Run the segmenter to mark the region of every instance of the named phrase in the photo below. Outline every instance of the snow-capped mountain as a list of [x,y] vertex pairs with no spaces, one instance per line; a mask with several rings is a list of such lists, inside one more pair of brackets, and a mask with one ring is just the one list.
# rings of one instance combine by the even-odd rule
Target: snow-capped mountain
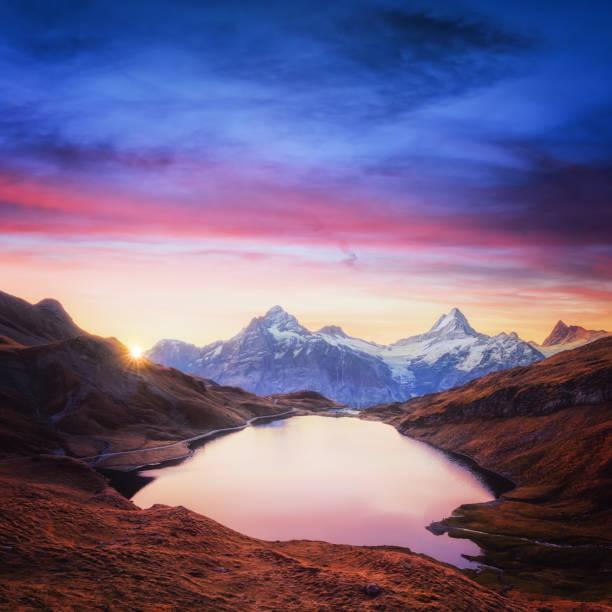
[[199,349],[193,345],[174,340],[161,340],[145,354],[150,360],[213,379],[221,384],[240,386],[249,391],[263,395],[307,389],[317,391],[338,402],[360,408],[379,403],[405,400],[418,395],[444,390],[501,369],[533,363],[542,359],[544,355],[514,334],[502,334],[492,337],[476,332],[457,308],[442,316],[428,332],[386,346],[347,336],[339,326],[327,326],[313,333],[280,307],[276,305],[262,317],[255,318],[238,334],[229,340],[216,342]]

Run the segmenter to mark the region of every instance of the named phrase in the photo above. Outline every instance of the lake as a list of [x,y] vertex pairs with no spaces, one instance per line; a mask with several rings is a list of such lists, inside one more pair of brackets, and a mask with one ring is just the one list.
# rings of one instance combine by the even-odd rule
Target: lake
[[495,498],[473,473],[453,462],[441,452],[402,435],[389,425],[346,417],[301,416],[251,427],[210,441],[180,465],[142,472],[156,478],[131,498],[139,507],[147,508],[156,503],[182,505],[247,535],[268,540],[306,539],[358,545],[394,545],[406,547],[460,567],[476,567],[461,555],[478,555],[479,548],[469,540],[433,535],[424,527],[449,515],[462,503],[486,502]]

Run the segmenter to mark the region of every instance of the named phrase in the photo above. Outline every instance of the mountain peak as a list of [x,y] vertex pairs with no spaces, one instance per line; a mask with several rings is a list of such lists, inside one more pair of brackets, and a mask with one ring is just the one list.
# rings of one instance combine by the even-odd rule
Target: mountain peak
[[69,318],[69,316],[63,307],[61,303],[57,300],[49,298],[45,298],[34,305],[34,308],[48,312],[65,318]]
[[281,306],[275,305],[266,312],[264,316],[265,319],[274,319],[288,314]]
[[0,291],[0,334],[5,336],[25,346],[34,346],[64,340],[78,336],[85,332],[80,330],[57,300],[45,299],[37,303],[33,304],[4,292]]
[[543,342],[541,346],[551,346],[564,343],[570,333],[571,330],[576,331],[587,331],[577,326],[568,326],[560,319],[556,324],[551,332]]
[[611,334],[604,330],[588,330],[583,327],[575,325],[566,325],[563,321],[559,320],[547,338],[543,341],[542,346],[546,347],[569,344],[577,342],[589,342],[596,339]]
[[340,326],[334,325],[328,325],[321,328],[317,333],[325,334],[334,336],[347,337],[346,333],[343,330]]
[[262,325],[264,328],[269,330],[273,328],[279,331],[285,331],[306,332],[305,328],[302,327],[294,316],[288,313],[280,306],[276,305],[268,310],[263,317],[253,319],[248,327]]
[[430,330],[428,333],[439,333],[437,332],[447,333],[459,331],[469,335],[473,335],[477,333],[475,331],[470,325],[466,317],[458,308],[455,307],[450,310],[450,312],[441,316]]

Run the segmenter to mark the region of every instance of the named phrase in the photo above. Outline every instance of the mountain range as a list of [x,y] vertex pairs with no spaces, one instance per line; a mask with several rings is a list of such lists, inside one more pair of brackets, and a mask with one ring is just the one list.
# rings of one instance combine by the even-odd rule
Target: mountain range
[[387,346],[349,336],[338,326],[326,326],[315,332],[310,331],[279,306],[274,306],[262,317],[256,317],[234,337],[226,341],[218,341],[201,348],[178,340],[161,340],[144,354],[152,361],[210,378],[222,384],[239,386],[259,395],[290,392],[305,389],[314,390],[340,403],[357,408],[397,401],[450,388],[501,369],[534,363],[544,358],[542,353],[522,340],[514,333],[489,336],[475,331],[461,311],[455,308],[439,318],[428,332],[403,339]]

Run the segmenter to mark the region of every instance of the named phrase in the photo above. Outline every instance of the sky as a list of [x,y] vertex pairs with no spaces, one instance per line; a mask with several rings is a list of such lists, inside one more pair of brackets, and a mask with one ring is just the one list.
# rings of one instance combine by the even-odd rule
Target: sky
[[0,289],[32,301],[54,296],[86,330],[148,347],[161,338],[177,338],[201,345],[231,335],[278,303],[311,329],[338,323],[349,334],[385,343],[427,330],[442,313],[457,305],[481,332],[517,331],[524,339],[542,341],[558,319],[596,329],[612,329],[612,36],[612,6],[609,2],[452,0],[250,1],[2,1],[0,13]]

